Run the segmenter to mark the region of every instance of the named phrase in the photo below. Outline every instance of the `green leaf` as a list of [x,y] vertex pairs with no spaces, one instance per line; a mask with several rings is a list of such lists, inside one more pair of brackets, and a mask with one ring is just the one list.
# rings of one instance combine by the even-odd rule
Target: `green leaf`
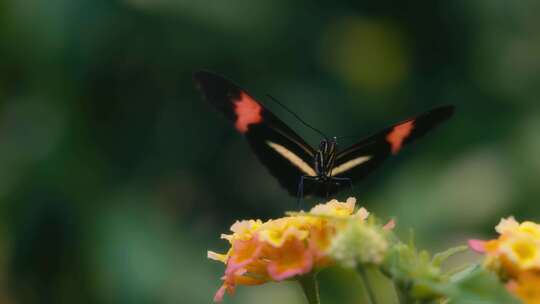
[[317,283],[316,273],[310,273],[305,275],[298,277],[298,281],[300,284],[304,293],[309,304],[320,304],[320,300],[318,282]]
[[407,299],[407,303],[447,301],[444,303],[472,304],[477,303],[504,304],[521,303],[509,293],[496,275],[476,265],[458,271],[448,272],[441,269],[442,263],[451,256],[465,250],[465,246],[456,247],[434,255],[433,258],[426,250],[418,250],[415,246],[413,241],[407,244],[401,243],[395,244],[390,252],[382,271],[395,281],[400,293]]
[[472,267],[454,275],[447,287],[443,289],[443,293],[450,299],[449,304],[471,304],[476,303],[505,304],[522,303],[506,291],[505,287],[494,274],[478,266],[472,266]]

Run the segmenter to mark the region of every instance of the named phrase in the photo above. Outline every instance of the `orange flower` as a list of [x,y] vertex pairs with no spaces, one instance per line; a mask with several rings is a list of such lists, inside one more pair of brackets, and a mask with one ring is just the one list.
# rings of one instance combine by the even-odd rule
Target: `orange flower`
[[354,213],[356,199],[350,198],[345,202],[339,202],[335,200],[313,207],[309,213],[301,212],[291,214],[285,217],[264,222],[259,220],[239,221],[231,226],[232,234],[221,236],[230,243],[231,247],[227,253],[221,254],[209,251],[208,258],[222,262],[226,265],[225,274],[222,278],[223,284],[216,293],[213,301],[218,302],[223,299],[225,292],[233,294],[237,285],[252,285],[263,284],[270,281],[280,281],[303,275],[332,264],[334,261],[328,254],[332,241],[340,227],[344,226],[343,219],[356,219],[363,222],[368,216],[368,212],[362,208]]
[[314,265],[314,256],[312,248],[306,247],[303,241],[296,239],[290,239],[281,248],[281,250],[273,250],[268,253],[267,257],[269,260],[267,270],[271,278],[276,281],[280,281],[298,275],[309,273]]
[[526,272],[520,273],[517,279],[511,281],[507,284],[507,288],[516,295],[527,304],[540,304],[540,273],[536,271],[528,271]]

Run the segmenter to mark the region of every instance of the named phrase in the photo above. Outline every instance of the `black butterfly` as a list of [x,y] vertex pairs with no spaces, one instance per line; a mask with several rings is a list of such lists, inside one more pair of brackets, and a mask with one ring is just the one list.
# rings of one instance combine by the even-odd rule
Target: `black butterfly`
[[[206,71],[201,71],[194,74],[194,79],[204,98],[234,123],[237,130],[245,136],[258,158],[288,191],[292,195],[314,195],[324,197],[335,193],[367,175],[384,161],[388,156],[398,153],[404,145],[420,137],[453,114],[455,106],[441,106],[393,125],[341,151],[338,152],[336,138],[324,138],[317,149],[312,147],[246,91],[223,77]],[[304,185],[304,180],[310,181]]]

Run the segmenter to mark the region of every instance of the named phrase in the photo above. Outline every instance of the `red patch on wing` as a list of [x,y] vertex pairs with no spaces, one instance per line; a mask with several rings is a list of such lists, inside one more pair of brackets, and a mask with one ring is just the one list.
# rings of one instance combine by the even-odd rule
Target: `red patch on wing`
[[241,91],[240,96],[234,103],[234,110],[236,114],[237,118],[235,125],[236,129],[240,132],[243,133],[247,132],[249,124],[255,124],[261,122],[263,119],[261,115],[262,108],[261,105],[248,95],[245,92]]
[[392,153],[394,154],[398,153],[402,146],[403,141],[409,136],[414,127],[414,120],[412,120],[396,126],[393,129],[386,137],[387,142],[390,143]]

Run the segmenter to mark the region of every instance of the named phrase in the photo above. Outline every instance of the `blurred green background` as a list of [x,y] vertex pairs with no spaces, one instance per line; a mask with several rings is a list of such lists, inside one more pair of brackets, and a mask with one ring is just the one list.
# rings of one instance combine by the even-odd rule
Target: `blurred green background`
[[[219,286],[223,265],[206,259],[206,250],[225,251],[226,242],[218,238],[236,219],[276,217],[296,208],[296,199],[287,195],[256,159],[245,142],[223,118],[202,101],[192,82],[191,72],[205,68],[227,76],[261,97],[270,92],[309,122],[331,135],[367,135],[389,124],[441,104],[452,103],[459,108],[454,118],[390,161],[354,189],[362,205],[383,218],[397,217],[400,234],[414,227],[419,247],[437,250],[464,243],[468,237],[488,238],[500,217],[512,214],[521,219],[539,219],[540,137],[540,2],[533,0],[514,1],[492,0],[361,1],[207,0],[35,0],[0,2],[0,303],[208,303]],[[226,303],[303,303],[302,295],[293,283],[239,289],[236,296],[226,298]],[[323,303],[357,303],[359,291],[351,288],[355,275],[334,269],[322,273]],[[271,102],[269,106],[313,145],[321,139]],[[475,256],[464,254],[459,259],[474,260]],[[318,201],[307,200],[305,208]]]

